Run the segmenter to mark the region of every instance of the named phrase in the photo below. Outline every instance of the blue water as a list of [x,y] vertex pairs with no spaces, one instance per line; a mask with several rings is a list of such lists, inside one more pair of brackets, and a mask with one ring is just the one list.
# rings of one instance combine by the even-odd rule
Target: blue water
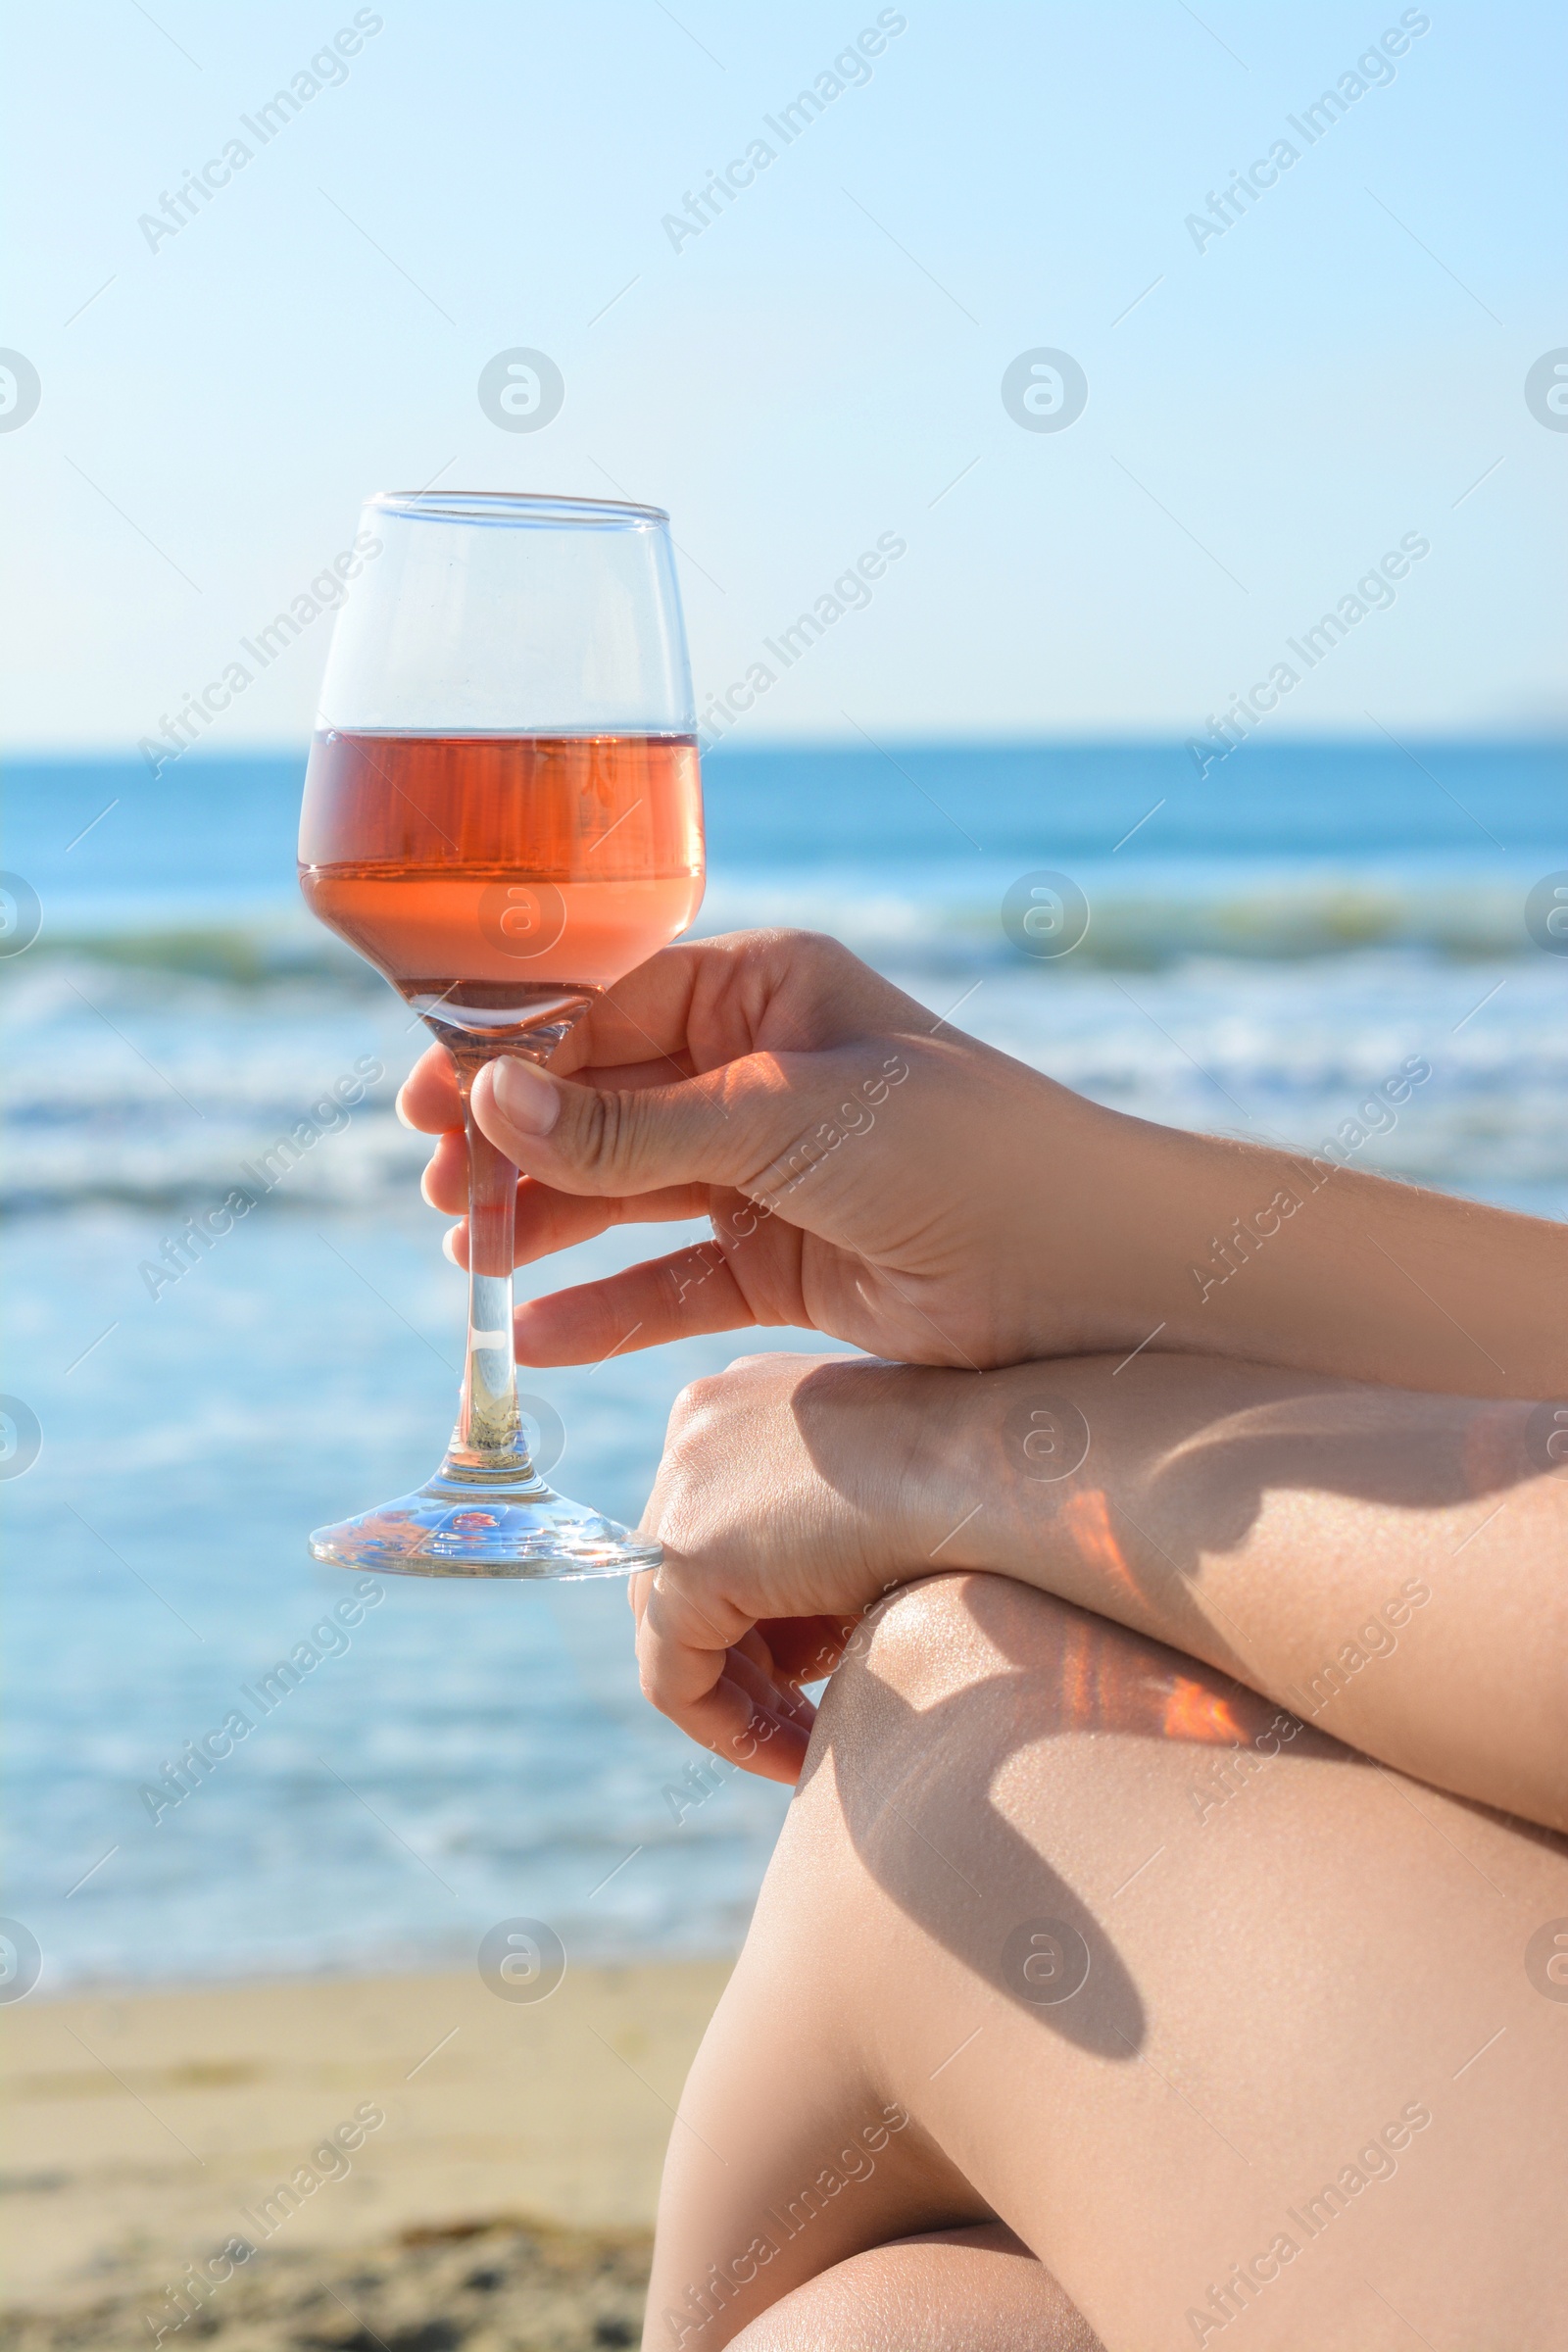
[[[783,1807],[780,1792],[741,1775],[692,1808],[687,1745],[637,1697],[621,1588],[388,1584],[370,1611],[186,1800],[154,1823],[137,1792],[319,1625],[347,1584],[303,1556],[306,1528],[417,1482],[440,1451],[457,1379],[463,1289],[416,1190],[422,1150],[391,1117],[391,1095],[421,1044],[399,1001],[302,913],[292,880],[301,758],[198,762],[191,756],[153,780],[138,761],[80,761],[14,769],[1,858],[39,894],[42,933],[0,969],[10,1141],[1,1182],[10,1306],[4,1386],[39,1417],[43,1450],[26,1475],[6,1481],[8,1878],[4,1906],[39,1937],[45,1984],[466,1962],[488,1925],[520,1914],[549,1918],[575,1952],[729,1950],[739,1940]],[[1174,1122],[1311,1145],[1408,1053],[1426,1055],[1434,1075],[1366,1161],[1554,1217],[1568,1212],[1568,962],[1536,950],[1522,922],[1529,885],[1568,863],[1562,754],[1551,746],[1248,747],[1200,780],[1180,747],[889,747],[715,755],[706,766],[712,874],[701,928],[788,920],[833,930],[934,1010],[1104,1102]],[[683,1382],[760,1342],[736,1334],[537,1378],[566,1427],[565,1490],[634,1519],[650,1485],[668,1402]],[[137,1267],[366,1056],[386,1073],[231,1236],[155,1301]],[[1058,963],[1029,963],[1009,946],[998,912],[1008,882],[1039,867],[1070,873],[1094,909],[1083,949]],[[553,1287],[642,1253],[624,1233],[569,1253],[547,1274]]]

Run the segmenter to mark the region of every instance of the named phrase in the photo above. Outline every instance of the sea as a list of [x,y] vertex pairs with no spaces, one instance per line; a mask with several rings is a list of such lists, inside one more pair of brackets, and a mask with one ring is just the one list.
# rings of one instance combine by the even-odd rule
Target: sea
[[[317,1638],[320,1658],[265,1715],[243,1695],[324,1624],[349,1581],[306,1556],[309,1528],[414,1487],[440,1457],[460,1368],[463,1289],[417,1188],[424,1147],[394,1120],[393,1093],[424,1042],[402,1001],[303,912],[293,877],[301,753],[169,763],[101,758],[15,763],[7,797],[0,1012],[5,1034],[4,1692],[5,1914],[37,1943],[39,1989],[472,1965],[479,1938],[500,1920],[542,1919],[578,1957],[711,1954],[739,1947],[787,1795],[746,1775],[694,1779],[695,1750],[638,1696],[623,1586],[385,1581],[356,1626]],[[905,744],[718,750],[705,764],[711,872],[700,932],[785,923],[831,932],[931,1010],[1102,1102],[1173,1124],[1314,1147],[1410,1054],[1433,1071],[1359,1163],[1554,1219],[1568,1214],[1568,964],[1543,924],[1541,883],[1568,868],[1561,746],[1378,741],[1241,747],[1202,776],[1181,745]],[[634,1522],[651,1486],[669,1403],[683,1383],[756,1348],[821,1348],[813,1334],[706,1337],[523,1380],[564,1426],[563,1490]],[[141,1268],[347,1075],[383,1071],[232,1231],[156,1296]],[[256,1728],[172,1806],[143,1793],[237,1707]],[[681,1238],[609,1235],[522,1277],[540,1289],[583,1280]],[[1071,952],[1049,956],[1052,916],[1023,928],[1019,906],[1086,912]]]

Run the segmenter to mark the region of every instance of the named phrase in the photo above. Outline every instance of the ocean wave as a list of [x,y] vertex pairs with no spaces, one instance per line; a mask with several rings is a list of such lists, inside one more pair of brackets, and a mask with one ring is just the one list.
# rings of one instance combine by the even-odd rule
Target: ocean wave
[[[1552,1187],[1568,1177],[1568,1051],[1561,1018],[1562,966],[1527,939],[1516,884],[1434,875],[1404,878],[1162,868],[1107,877],[1086,868],[1089,931],[1072,954],[1037,961],[1011,945],[999,918],[1004,876],[986,888],[937,865],[896,873],[844,868],[721,875],[702,911],[706,932],[786,921],[833,932],[931,1009],[1099,1101],[1166,1122],[1310,1143],[1407,1052],[1427,1054],[1442,1080],[1401,1130],[1388,1164],[1425,1180],[1461,1186]],[[363,1208],[412,1195],[425,1148],[391,1116],[393,1093],[426,1041],[423,1028],[373,971],[291,905],[227,920],[82,923],[0,966],[10,1149],[0,1186],[0,1206],[17,1213],[105,1201],[166,1217],[218,1201],[270,1152],[288,1164],[259,1200],[264,1213]],[[332,1105],[333,1086],[362,1063],[374,1073],[348,1114]]]
[[1001,903],[1017,875],[997,875],[994,895],[955,887],[894,888],[885,878],[861,875],[722,879],[710,886],[699,928],[708,933],[780,923],[828,931],[874,962],[892,955],[929,969],[1031,967],[1046,973],[1074,964],[1132,971],[1163,969],[1193,957],[1290,963],[1332,958],[1378,948],[1417,951],[1448,962],[1530,958],[1540,955],[1523,922],[1528,880],[1463,881],[1447,876],[1422,881],[1329,875],[1221,879],[1203,874],[1160,874],[1129,885],[1087,868],[1069,877],[1086,902],[1087,925],[1078,944],[1059,958],[1030,956],[1007,935]]
[[[1320,960],[1378,947],[1413,949],[1451,962],[1532,957],[1539,953],[1524,925],[1525,899],[1536,873],[1471,878],[1446,871],[1425,878],[1354,872],[1227,873],[1205,865],[1121,875],[1085,864],[1069,877],[1087,902],[1087,929],[1067,961],[1112,969],[1156,970],[1196,956],[1263,962]],[[1019,875],[1001,866],[986,875],[923,863],[902,872],[886,863],[876,866],[784,868],[712,874],[693,937],[777,925],[829,932],[875,962],[891,953],[933,969],[1052,967],[1052,959],[1027,956],[1007,934],[1002,901]],[[122,987],[202,981],[235,991],[312,990],[365,997],[383,986],[369,966],[289,902],[240,914],[81,918],[44,933],[3,978],[8,995],[21,975],[97,967]]]
[[79,967],[99,969],[125,983],[140,974],[155,982],[170,979],[213,982],[234,990],[327,986],[368,995],[383,985],[371,968],[342,943],[286,908],[224,918],[220,913],[186,921],[126,919],[122,912],[97,922],[79,920],[40,935],[16,972],[30,976],[41,970],[57,975]]
[[[1568,1183],[1568,1055],[1559,969],[1549,958],[1457,961],[1413,949],[1369,948],[1306,965],[1196,956],[1155,970],[1073,962],[1067,971],[1010,961],[934,969],[919,946],[876,956],[881,970],[930,1010],[1098,1102],[1159,1122],[1311,1147],[1411,1052],[1427,1057],[1435,1078],[1365,1162],[1426,1181],[1506,1195]],[[272,996],[182,976],[111,995],[80,966],[93,999],[36,974],[28,1021],[13,1024],[6,1081],[9,1149],[0,1182],[0,1205],[14,1214],[116,1203],[156,1218],[161,1235],[241,1185],[257,1199],[256,1214],[357,1213],[414,1198],[427,1147],[392,1116],[393,1095],[426,1039],[389,990],[339,1000],[289,987]],[[370,1072],[362,1097],[345,1108],[335,1090],[357,1068]]]

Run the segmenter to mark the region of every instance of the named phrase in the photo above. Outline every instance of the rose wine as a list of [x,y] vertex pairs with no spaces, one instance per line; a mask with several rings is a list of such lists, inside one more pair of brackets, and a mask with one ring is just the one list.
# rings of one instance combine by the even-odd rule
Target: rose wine
[[307,774],[299,850],[302,890],[313,911],[370,960],[440,1032],[478,1033],[501,1045],[575,1010],[686,929],[702,901],[704,860],[698,755],[692,737],[421,735],[329,730],[315,738]]

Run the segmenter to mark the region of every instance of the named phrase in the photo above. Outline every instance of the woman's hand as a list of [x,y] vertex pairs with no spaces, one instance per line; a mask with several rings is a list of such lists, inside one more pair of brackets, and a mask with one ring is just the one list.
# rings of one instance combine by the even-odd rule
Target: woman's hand
[[[758,1324],[813,1328],[905,1362],[982,1366],[1087,1345],[1134,1347],[1149,1329],[1141,1309],[1082,1283],[1080,1245],[1062,1250],[1061,1235],[1091,1221],[1105,1192],[1097,1168],[1126,1123],[938,1021],[831,940],[775,932],[678,946],[652,959],[593,1005],[544,1074],[515,1058],[494,1061],[474,1084],[478,1124],[525,1174],[517,1203],[517,1262],[526,1262],[618,1224],[710,1217],[713,1240],[518,1309],[518,1360],[539,1364],[591,1361],[687,1335]],[[466,1206],[466,1156],[456,1077],[442,1048],[419,1062],[399,1099],[408,1123],[442,1135],[423,1186],[432,1203],[456,1215]],[[466,1262],[466,1231],[459,1225],[453,1249]]]
[[763,1776],[793,1783],[800,1771],[814,1712],[799,1686],[831,1673],[863,1611],[892,1587],[947,1564],[929,1557],[946,1533],[947,1491],[954,1481],[930,1444],[956,1388],[971,1389],[971,1378],[845,1357],[771,1353],[742,1358],[715,1379],[695,1383],[676,1399],[656,1485],[641,1526],[665,1546],[662,1566],[632,1579],[642,1688],[651,1701],[704,1746]]
[[[582,1364],[627,1348],[754,1323],[809,1326],[900,1362],[989,1368],[1055,1354],[1182,1350],[1457,1395],[1550,1398],[1563,1383],[1561,1309],[1568,1245],[1561,1226],[1363,1175],[1337,1160],[1166,1129],[1100,1107],[929,1015],[829,938],[767,931],[666,948],[597,1001],[555,1058],[555,1076],[504,1057],[480,1072],[472,1096],[479,1126],[525,1174],[516,1206],[519,1264],[619,1224],[709,1216],[713,1240],[525,1305],[517,1316],[517,1353],[525,1364]],[[408,1122],[442,1134],[424,1188],[441,1209],[464,1210],[464,1139],[452,1062],[435,1046],[401,1091]],[[1394,1074],[1394,1100],[1414,1084]]]
[[[528,1260],[619,1223],[710,1217],[713,1240],[522,1307],[515,1329],[523,1362],[582,1362],[692,1334],[756,1324],[814,1327],[883,1357],[982,1370],[1061,1354],[1188,1351],[1446,1394],[1550,1398],[1565,1379],[1560,1304],[1568,1282],[1568,1237],[1560,1226],[1361,1174],[1325,1148],[1313,1156],[1162,1128],[1091,1104],[1022,1064],[952,1030],[828,939],[772,932],[680,945],[655,956],[595,1004],[560,1051],[553,1075],[507,1056],[481,1070],[471,1097],[480,1127],[525,1175],[518,1197],[518,1260]],[[454,1213],[464,1206],[462,1115],[451,1061],[435,1048],[410,1077],[400,1101],[411,1123],[443,1136],[425,1180],[429,1200]],[[1385,1086],[1401,1102],[1417,1080],[1395,1073]]]
[[[1125,1366],[1107,1357],[1013,1367],[981,1376],[835,1357],[752,1356],[681,1396],[644,1526],[666,1545],[665,1564],[633,1589],[643,1685],[651,1700],[717,1755],[783,1782],[797,1778],[812,1719],[798,1686],[831,1672],[863,1612],[894,1586],[951,1569],[1006,1574],[1230,1673],[1278,1707],[1275,1747],[1253,1740],[1254,1764],[1297,1736],[1303,1719],[1409,1775],[1560,1830],[1568,1830],[1568,1765],[1562,1738],[1562,1675],[1568,1648],[1568,1483],[1550,1449],[1556,1408],[1353,1386],[1252,1364],[1156,1355],[1151,1348]],[[1178,1718],[1193,1696],[1176,1667],[1164,1701]],[[1216,1714],[1208,1735],[1246,1745],[1241,1729]]]

